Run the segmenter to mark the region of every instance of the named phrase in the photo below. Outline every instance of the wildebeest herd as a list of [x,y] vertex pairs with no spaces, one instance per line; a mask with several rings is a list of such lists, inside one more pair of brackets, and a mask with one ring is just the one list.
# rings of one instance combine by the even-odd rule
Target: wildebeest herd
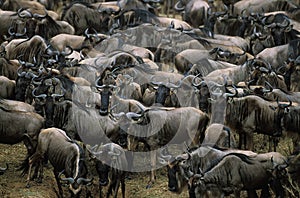
[[[207,197],[240,196],[241,191],[246,191],[248,197],[266,197],[300,196],[300,158],[300,105],[300,4],[299,0],[214,0],[179,0],[175,2],[167,0],[122,0],[105,2],[93,0],[71,1],[31,0],[0,0],[0,144],[16,144],[23,142],[28,152],[20,166],[20,173],[27,177],[25,187],[34,188],[33,180],[43,182],[43,167],[51,164],[58,188],[57,196],[62,197],[66,185],[72,197],[117,196],[120,186],[124,198],[126,177],[136,172],[137,165],[149,165],[150,177],[147,188],[155,185],[155,169],[167,167],[167,189],[178,194],[187,189],[190,197]],[[89,171],[91,159],[95,161],[95,169],[98,174],[100,194],[82,194],[82,189],[95,185]],[[276,152],[278,142],[292,139],[292,151],[288,154]],[[269,146],[264,153],[255,150],[255,134],[262,134],[268,137],[258,141]],[[135,159],[138,152],[149,153],[150,162],[144,159]],[[1,176],[9,167],[0,167]],[[170,19],[169,11],[178,16]],[[102,192],[102,186],[108,186],[106,193]]]

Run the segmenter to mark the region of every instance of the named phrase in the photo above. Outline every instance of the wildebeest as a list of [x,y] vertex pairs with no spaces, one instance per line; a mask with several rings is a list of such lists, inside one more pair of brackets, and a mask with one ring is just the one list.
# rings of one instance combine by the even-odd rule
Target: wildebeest
[[144,109],[141,108],[142,112],[141,114],[133,114],[131,113],[126,115],[131,119],[128,129],[124,129],[128,135],[128,150],[132,151],[136,150],[137,146],[140,141],[143,142],[148,150],[152,151],[151,154],[151,167],[152,165],[150,181],[146,187],[150,187],[155,180],[155,172],[154,168],[156,164],[156,153],[155,149],[157,149],[167,143],[172,144],[182,144],[185,139],[187,144],[198,145],[204,133],[207,124],[209,120],[207,114],[198,109],[191,107],[185,107],[170,109],[161,109],[153,107]]
[[76,2],[71,4],[66,7],[65,8],[62,14],[62,20],[67,22],[75,28],[75,33],[76,35],[80,35],[84,33],[84,31],[88,28],[94,28],[97,32],[102,33],[107,33],[109,29],[108,30],[108,25],[110,18],[109,14],[99,12],[98,10],[94,9],[94,7],[93,6],[86,3],[80,3]]
[[11,80],[4,76],[0,76],[0,88],[1,90],[0,97],[6,99],[14,99],[15,87],[15,81]]
[[[251,95],[239,98],[233,98],[232,101],[227,103],[226,109],[225,124],[230,128],[240,134],[240,139],[239,144],[241,145],[242,142],[247,141],[246,148],[251,149],[253,148],[253,132],[264,134],[272,136],[281,136],[283,131],[281,123],[284,116],[284,111],[292,104],[275,103],[269,102],[265,100],[258,96]],[[246,139],[241,139],[242,134],[246,135]],[[274,123],[270,126],[269,123]]]
[[[275,172],[279,172],[287,166],[286,162],[283,156],[277,156],[272,159],[273,155],[269,155],[265,157],[260,158],[260,156],[253,158],[243,154],[228,154],[221,159],[216,165],[202,172],[204,170],[200,170],[200,173],[192,176],[191,183],[191,188],[195,188],[198,192],[204,192],[211,187],[215,190],[219,190],[225,194],[229,194],[233,193],[237,196],[239,196],[241,190],[254,191],[263,187],[267,186],[269,181],[275,180],[275,183],[280,183],[280,178],[274,178],[273,174],[275,174]],[[284,189],[280,185],[281,189],[275,189],[278,197],[284,197]],[[274,158],[279,161],[274,162]],[[248,196],[252,196],[250,193]],[[277,188],[280,186],[276,186]]]
[[[66,181],[69,185],[69,189],[72,195],[78,197],[82,189],[83,185],[90,183],[93,180],[87,179],[88,173],[84,152],[80,145],[68,137],[64,131],[60,129],[56,128],[49,128],[41,130],[38,138],[38,142],[36,150],[34,154],[30,156],[29,160],[29,164],[27,182],[27,187],[29,187],[29,183],[31,175],[31,170],[34,165],[40,166],[40,180],[43,176],[43,167],[42,162],[46,155],[52,165],[54,169],[53,170],[59,191],[59,196],[63,197],[62,187],[60,181]],[[61,178],[61,174],[65,174],[65,178]]]
[[197,28],[201,25],[203,25],[205,20],[207,17],[207,12],[209,8],[209,6],[207,2],[203,0],[194,0],[190,1],[180,0],[174,5],[174,9],[177,11],[184,11],[183,20],[187,22],[193,26],[193,27]]
[[[277,165],[281,165],[286,167],[286,160],[284,156],[279,153],[274,152],[268,153],[257,154],[251,151],[244,150],[228,149],[222,149],[217,147],[213,147],[208,145],[203,145],[198,148],[196,148],[183,154],[176,156],[175,160],[170,158],[171,156],[161,154],[163,158],[161,162],[166,163],[165,159],[169,159],[168,172],[169,184],[169,190],[177,193],[181,193],[184,187],[192,180],[191,178],[196,174],[202,174],[212,169],[217,166],[224,158],[232,156],[241,157],[244,159],[251,158],[250,160],[253,160],[253,164],[256,164],[257,168],[261,170],[263,169],[265,174],[263,175],[256,174],[256,172],[246,172],[245,178],[247,174],[253,174],[248,178],[256,179],[260,176],[267,177],[271,177],[271,173],[267,173],[268,171],[272,171],[273,164]],[[195,188],[190,188],[189,192],[191,197],[195,196],[195,193],[199,195],[203,195],[205,190],[223,190],[222,187],[230,189],[231,185],[218,186],[218,184],[213,184],[213,186],[207,185],[206,189],[202,189],[202,192],[195,192]],[[264,192],[261,193],[268,193],[268,180],[257,180],[257,182],[266,182],[263,184],[261,183],[258,187],[259,189],[263,188]],[[249,189],[247,189],[248,193],[248,196],[252,196],[249,193],[255,193],[255,186],[253,185],[248,185]],[[220,175],[215,175],[217,179]],[[226,166],[225,168],[232,169]],[[251,189],[251,186],[253,186],[254,188]],[[238,175],[232,175],[233,177]],[[212,189],[209,187],[214,187]]]
[[113,143],[108,143],[97,148],[97,145],[90,148],[89,151],[96,159],[96,169],[99,176],[100,197],[102,197],[102,186],[106,186],[109,184],[108,190],[105,197],[109,197],[111,195],[117,198],[118,190],[121,183],[122,197],[125,198],[125,175],[128,168],[128,164],[126,156],[125,151],[120,145]]
[[44,118],[38,114],[34,112],[34,107],[33,109],[31,105],[20,102],[10,100],[6,100],[0,99],[0,122],[1,134],[0,143],[6,144],[10,144],[10,145],[19,143],[23,141],[26,147],[28,155],[31,155],[34,151],[36,147],[37,143],[37,138],[40,131],[44,126]]

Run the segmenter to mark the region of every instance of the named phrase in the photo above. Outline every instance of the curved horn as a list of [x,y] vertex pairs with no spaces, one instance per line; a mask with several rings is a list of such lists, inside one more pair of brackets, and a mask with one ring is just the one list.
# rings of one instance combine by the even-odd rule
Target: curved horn
[[231,52],[228,51],[218,50],[217,53],[219,55],[222,57],[224,57],[224,56],[228,58],[229,56],[230,58]]
[[238,91],[236,87],[234,87],[236,86],[232,84],[231,86],[234,88],[235,93],[226,93],[225,92],[224,97],[228,98],[229,97],[236,97],[238,95]]
[[128,112],[127,114],[126,112],[126,117],[129,119],[134,119],[132,120],[138,119],[142,117],[143,117],[144,114],[142,113],[140,114],[132,112]]
[[81,177],[77,179],[77,183],[79,184],[84,183],[82,184],[87,184],[93,181],[93,177],[92,179],[82,178]]
[[178,85],[174,84],[175,83],[168,82],[166,85],[166,87],[176,89],[180,88],[182,84],[182,80],[180,80]]
[[21,73],[22,66],[21,66],[17,69],[17,73],[19,77],[24,77],[25,76],[27,72],[23,71]]
[[60,94],[51,94],[51,97],[54,98],[59,97],[63,97],[65,95],[66,91],[61,85],[62,93]]
[[32,92],[32,96],[36,98],[45,98],[48,96],[45,94],[36,95],[35,92],[37,88],[37,86]]
[[160,156],[164,159],[168,161],[172,158],[172,155],[168,154],[169,155],[166,155],[163,153],[166,149],[166,147],[165,147],[161,149],[160,152]]
[[45,15],[41,15],[36,13],[33,14],[33,18],[40,19],[40,20],[46,18],[48,15],[47,11]]
[[278,107],[282,108],[286,108],[292,106],[292,102],[288,97],[289,103],[290,104],[280,103],[278,97],[277,100]]
[[20,8],[17,12],[17,15],[21,18],[26,18],[24,17],[31,18],[32,17],[32,13],[26,10],[26,14],[24,13],[20,13],[25,10],[24,8]]
[[27,30],[25,26],[24,29],[22,33],[16,33],[15,36],[20,37],[24,36],[27,32]]
[[0,166],[0,171],[3,172],[7,170],[8,168],[8,164],[6,162],[6,168],[1,168]]
[[8,29],[8,31],[9,35],[14,36],[16,33],[12,30],[15,28],[11,27]]
[[195,83],[197,76],[199,78],[200,75],[201,77],[201,73],[197,74],[197,75],[193,77],[192,81],[192,85],[195,87],[197,87],[202,85],[206,82],[200,78],[201,80],[201,82],[197,84],[196,81]]
[[[178,1],[177,2],[174,6],[174,9],[177,11],[183,11],[185,9],[185,5],[179,5],[182,4],[182,1],[180,0]],[[180,8],[180,6],[181,6],[181,7]]]
[[120,156],[122,152],[121,150],[115,147],[113,147],[113,151],[110,151],[107,153],[111,156]]
[[73,53],[73,48],[70,46],[68,45],[64,48],[66,49],[70,49],[70,52],[69,53],[65,50],[60,53],[64,56],[67,56]]
[[272,92],[273,91],[273,87],[272,86],[269,82],[265,81],[265,87],[266,87],[270,88],[264,91],[266,92]]
[[61,172],[60,174],[59,172],[58,178],[62,181],[66,181],[70,183],[71,184],[73,184],[75,182],[74,178],[70,177],[66,178],[62,178],[62,174],[64,172]]
[[287,19],[286,19],[281,23],[276,23],[277,26],[281,28],[285,28],[289,26],[290,25],[290,21]]

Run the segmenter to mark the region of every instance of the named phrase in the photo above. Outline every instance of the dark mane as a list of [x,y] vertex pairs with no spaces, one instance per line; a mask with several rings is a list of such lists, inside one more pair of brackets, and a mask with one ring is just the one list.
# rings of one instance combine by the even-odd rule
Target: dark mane
[[91,9],[95,9],[94,8],[90,3],[79,1],[74,1],[72,2],[68,5],[65,7],[64,8],[62,12],[61,19],[63,19],[67,11],[76,4],[79,4]]

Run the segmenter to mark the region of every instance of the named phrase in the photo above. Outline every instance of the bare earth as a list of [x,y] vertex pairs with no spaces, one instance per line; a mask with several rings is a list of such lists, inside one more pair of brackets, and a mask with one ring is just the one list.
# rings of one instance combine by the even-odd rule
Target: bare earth
[[[22,177],[20,175],[21,172],[16,170],[24,158],[25,158],[26,152],[25,146],[21,143],[16,145],[8,145],[0,144],[0,166],[5,168],[5,163],[8,163],[9,168],[4,175],[0,175],[0,198],[52,198],[57,197],[56,193],[57,189],[56,181],[52,172],[52,167],[46,168],[45,167],[43,183],[37,183],[34,181],[31,182],[31,188],[25,188],[26,176]],[[126,197],[144,198],[181,197],[179,198],[188,197],[188,193],[186,191],[180,195],[175,194],[168,191],[166,168],[159,170],[157,174],[157,181],[152,188],[148,189],[145,188],[149,178],[149,173],[140,173],[131,175],[132,179],[130,180],[126,180]],[[93,184],[89,188],[93,197],[99,197],[99,192],[97,184],[98,179],[92,162],[89,162],[90,168],[90,175],[94,176]],[[65,197],[69,197],[67,187],[64,188]],[[85,197],[85,191],[82,192],[82,197]],[[121,197],[121,190],[119,190],[119,197]]]

